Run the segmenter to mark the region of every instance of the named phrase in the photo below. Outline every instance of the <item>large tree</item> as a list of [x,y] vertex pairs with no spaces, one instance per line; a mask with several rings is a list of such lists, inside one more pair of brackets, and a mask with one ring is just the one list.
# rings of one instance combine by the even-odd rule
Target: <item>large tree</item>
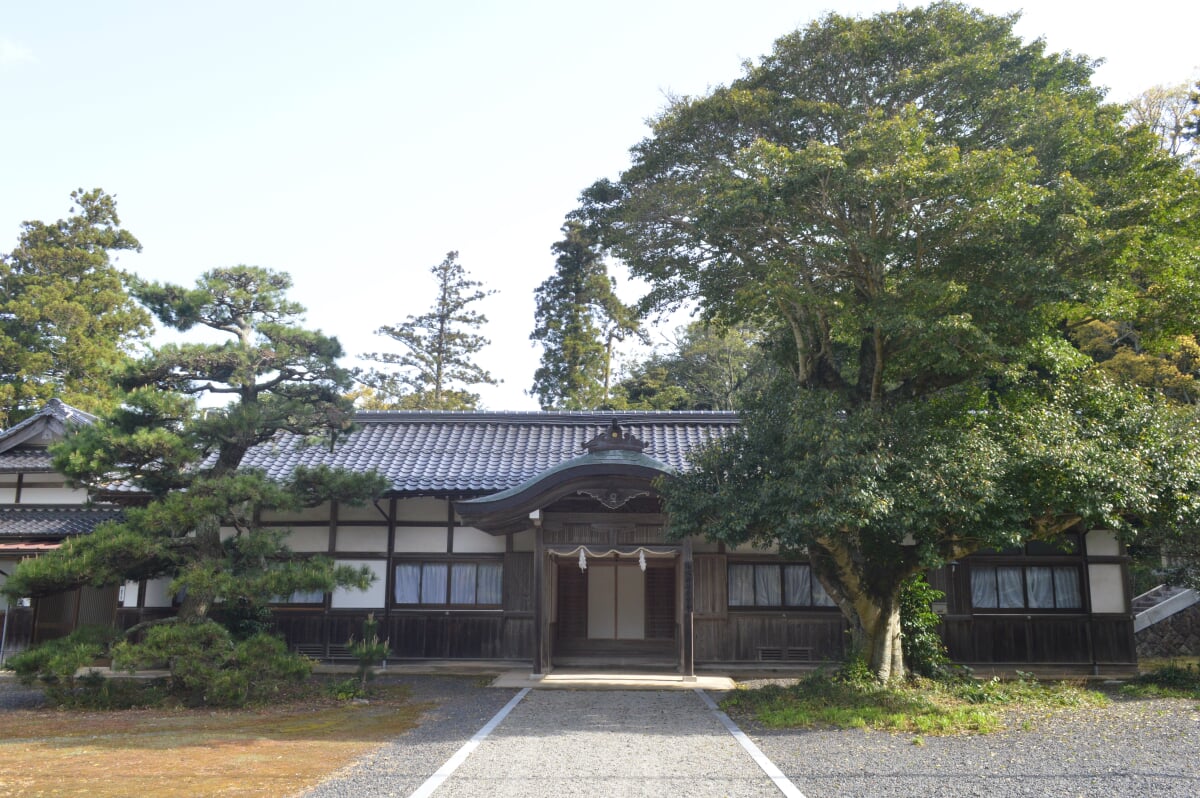
[[[284,543],[282,531],[259,526],[261,511],[314,505],[331,500],[360,503],[377,495],[386,487],[378,476],[306,468],[275,476],[240,467],[250,448],[271,441],[280,446],[328,444],[348,427],[352,408],[343,395],[353,379],[336,361],[343,353],[336,339],[300,327],[303,308],[285,297],[291,282],[287,274],[241,266],[207,272],[193,288],[138,282],[134,292],[166,326],[183,331],[199,326],[226,337],[225,342],[167,344],[129,366],[119,381],[127,392],[120,407],[92,426],[84,427],[56,450],[54,466],[78,482],[102,491],[115,484],[138,490],[149,502],[127,510],[123,521],[102,525],[91,535],[69,540],[62,548],[21,564],[5,588],[10,594],[40,596],[84,584],[106,585],[159,576],[172,576],[171,591],[182,598],[178,616],[185,621],[201,621],[217,610],[225,615],[254,616],[273,598],[299,591],[330,590],[339,585],[364,586],[370,575],[319,557],[295,557]],[[204,395],[228,404],[199,411],[195,399]]]
[[137,239],[120,225],[114,197],[98,189],[86,192],[81,189],[71,193],[73,205],[69,218],[48,224],[38,221],[24,222],[16,249],[0,258],[0,428],[7,427],[36,411],[53,395],[85,410],[99,411],[116,395],[108,374],[126,359],[132,346],[145,339],[150,330],[150,317],[127,293],[127,275],[111,263],[112,253],[141,250]]
[[616,296],[614,280],[609,274],[592,235],[582,223],[572,220],[563,226],[564,237],[551,247],[556,256],[555,273],[540,284],[536,291],[535,327],[529,338],[542,346],[541,364],[535,372],[531,392],[543,409],[557,408],[575,410],[605,407],[611,403],[615,344],[638,332],[639,326],[635,311]]
[[[1128,532],[1144,523],[1176,524],[1195,513],[1200,492],[1194,416],[1103,375],[1075,343],[1074,330],[1097,319],[1126,321],[1160,335],[1179,334],[1195,319],[1178,313],[1196,301],[1195,178],[1159,149],[1148,131],[1121,126],[1122,108],[1103,104],[1086,57],[1048,53],[1040,40],[1025,44],[1012,31],[1017,16],[996,17],[952,3],[861,18],[830,15],[784,38],[740,79],[705,96],[674,100],[633,153],[633,165],[616,181],[599,181],[585,192],[581,214],[603,232],[603,241],[651,286],[650,301],[667,304],[694,299],[708,318],[787,330],[779,350],[790,364],[790,377],[746,415],[742,431],[709,454],[696,472],[664,487],[675,533],[703,532],[728,542],[753,541],[807,553],[880,679],[903,673],[897,595],[908,575],[984,547],[1055,535],[1073,526],[1109,526]],[[1186,292],[1177,302],[1161,301],[1170,288]]]
[[419,316],[410,315],[399,325],[379,327],[377,334],[389,337],[402,344],[407,351],[400,353],[371,353],[363,355],[365,359],[388,365],[388,369],[371,369],[359,373],[358,378],[386,407],[400,409],[458,410],[475,409],[480,397],[468,389],[474,385],[499,383],[473,359],[491,341],[477,332],[487,323],[487,317],[470,307],[495,291],[482,291],[480,282],[469,279],[466,271],[458,261],[458,252],[451,251],[442,262],[430,269],[437,283],[437,295],[432,310]]
[[748,327],[720,328],[695,320],[685,327],[678,328],[669,347],[632,364],[616,387],[623,401],[621,409],[686,410],[736,410],[767,387],[776,368],[764,351],[764,334]]
[[1129,103],[1126,113],[1127,124],[1144,126],[1158,137],[1162,146],[1170,155],[1179,157],[1186,162],[1194,163],[1194,146],[1192,134],[1200,118],[1193,86],[1186,82],[1172,86],[1154,86],[1142,92]]

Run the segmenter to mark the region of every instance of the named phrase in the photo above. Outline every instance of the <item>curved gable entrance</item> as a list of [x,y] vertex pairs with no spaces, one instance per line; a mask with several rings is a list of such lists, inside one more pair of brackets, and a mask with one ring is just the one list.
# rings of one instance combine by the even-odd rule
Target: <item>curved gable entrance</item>
[[667,542],[657,483],[672,476],[675,470],[642,452],[646,445],[613,422],[611,428],[585,444],[586,453],[550,468],[519,485],[488,496],[454,502],[462,522],[496,535],[535,529],[535,544],[532,591],[535,598],[534,673],[540,673],[557,664],[680,666],[689,675],[691,666],[690,635],[680,634],[684,624],[684,571],[690,567],[690,546]]

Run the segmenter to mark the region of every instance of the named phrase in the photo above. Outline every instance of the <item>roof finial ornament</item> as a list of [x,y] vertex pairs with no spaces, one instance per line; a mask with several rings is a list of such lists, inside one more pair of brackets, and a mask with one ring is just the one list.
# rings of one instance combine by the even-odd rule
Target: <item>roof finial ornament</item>
[[607,431],[601,433],[586,443],[583,448],[590,453],[611,450],[642,451],[647,447],[646,443],[629,432],[622,432],[619,417],[613,417]]

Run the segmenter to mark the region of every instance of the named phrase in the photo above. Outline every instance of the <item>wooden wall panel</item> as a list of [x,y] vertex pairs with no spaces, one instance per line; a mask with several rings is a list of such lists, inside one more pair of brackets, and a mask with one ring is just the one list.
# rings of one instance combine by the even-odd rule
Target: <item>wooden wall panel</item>
[[1137,659],[1132,621],[1127,617],[1099,617],[1092,619],[1092,639],[1095,661],[1102,664],[1111,663],[1135,663]]
[[534,623],[532,617],[509,617],[504,619],[501,645],[502,657],[509,659],[522,659],[532,661],[534,649]]
[[710,617],[725,617],[727,613],[727,585],[726,556],[719,554],[695,554],[694,559],[695,584],[694,589],[695,613],[697,618]]
[[532,596],[533,584],[533,567],[534,555],[530,553],[510,553],[505,555],[503,565],[503,609],[507,612],[533,612]]

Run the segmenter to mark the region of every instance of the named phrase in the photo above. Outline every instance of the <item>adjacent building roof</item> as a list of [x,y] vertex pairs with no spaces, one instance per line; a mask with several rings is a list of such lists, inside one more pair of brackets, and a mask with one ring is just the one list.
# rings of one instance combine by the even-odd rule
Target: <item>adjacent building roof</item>
[[51,471],[51,459],[45,447],[63,438],[70,426],[95,423],[96,417],[53,398],[38,412],[21,422],[0,432],[0,473],[20,471]]
[[646,443],[644,454],[671,470],[687,470],[691,452],[723,436],[738,425],[735,412],[457,412],[395,411],[358,413],[355,430],[333,447],[303,446],[296,436],[281,436],[273,442],[256,447],[243,459],[243,467],[260,468],[273,477],[284,478],[298,466],[328,466],[364,471],[373,469],[387,478],[396,495],[478,496],[512,488],[584,453],[584,444],[610,429],[613,421]]
[[66,505],[2,505],[0,509],[0,541],[11,539],[50,538],[54,539],[90,533],[100,523],[121,518],[121,509],[113,507]]

